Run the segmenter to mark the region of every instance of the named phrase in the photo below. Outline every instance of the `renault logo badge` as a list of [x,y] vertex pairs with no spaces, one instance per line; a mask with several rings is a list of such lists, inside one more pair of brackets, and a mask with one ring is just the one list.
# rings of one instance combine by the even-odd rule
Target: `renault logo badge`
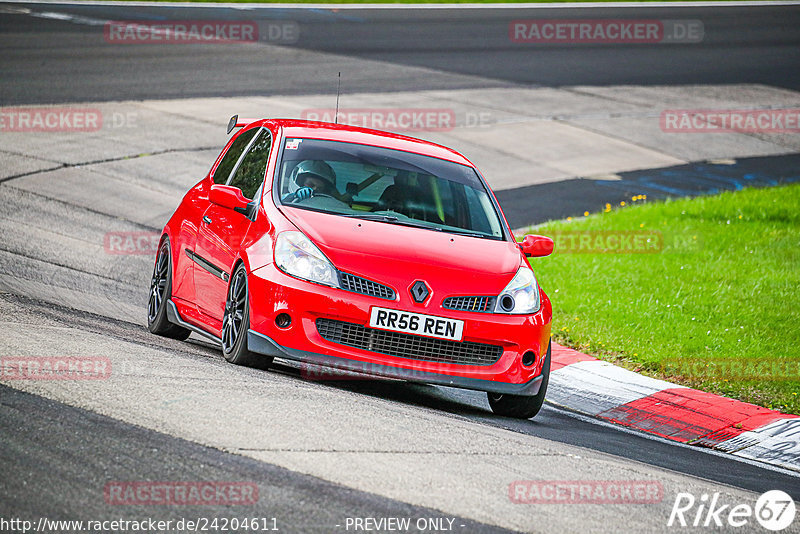
[[410,293],[415,302],[422,303],[428,298],[430,294],[430,290],[427,285],[423,281],[419,280],[414,283],[410,288]]

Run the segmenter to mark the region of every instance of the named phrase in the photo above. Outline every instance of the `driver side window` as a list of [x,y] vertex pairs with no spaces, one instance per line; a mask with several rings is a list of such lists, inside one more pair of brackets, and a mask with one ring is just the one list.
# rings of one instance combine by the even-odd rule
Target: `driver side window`
[[231,173],[242,153],[248,145],[250,141],[259,128],[252,128],[252,129],[242,133],[236,138],[230,146],[227,152],[218,165],[214,173],[213,178],[215,184],[226,184]]

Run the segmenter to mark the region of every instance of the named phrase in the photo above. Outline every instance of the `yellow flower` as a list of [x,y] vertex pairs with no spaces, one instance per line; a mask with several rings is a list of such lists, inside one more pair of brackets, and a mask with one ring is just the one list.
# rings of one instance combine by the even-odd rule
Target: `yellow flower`
[[621,201],[620,204],[621,206],[625,206],[626,205],[625,201]]
[[571,221],[572,219],[572,217],[567,217],[567,221]]
[[644,223],[640,223],[639,227],[640,226],[641,229],[644,225]]
[[584,213],[584,216],[588,216],[589,214],[588,210],[587,212],[586,210]]

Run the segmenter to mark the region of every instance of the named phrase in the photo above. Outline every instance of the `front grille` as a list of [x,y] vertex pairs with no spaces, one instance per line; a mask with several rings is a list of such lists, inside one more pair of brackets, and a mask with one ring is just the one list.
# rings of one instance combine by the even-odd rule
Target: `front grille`
[[317,330],[322,337],[329,341],[369,351],[397,357],[441,363],[472,365],[491,365],[497,362],[503,353],[503,347],[471,342],[460,342],[431,338],[410,334],[373,329],[356,324],[321,318],[316,321]]
[[467,311],[490,313],[494,311],[496,301],[496,297],[492,296],[463,296],[459,297],[449,297],[445,299],[442,304],[444,308],[456,310]]
[[343,289],[353,292],[380,298],[393,300],[395,297],[395,293],[393,289],[389,287],[370,280],[353,275],[348,273],[340,272],[340,282]]

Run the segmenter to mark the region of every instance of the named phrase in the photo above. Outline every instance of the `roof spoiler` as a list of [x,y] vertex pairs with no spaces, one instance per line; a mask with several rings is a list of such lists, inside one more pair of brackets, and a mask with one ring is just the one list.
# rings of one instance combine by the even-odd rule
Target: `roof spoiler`
[[239,119],[238,115],[233,115],[229,121],[227,128],[227,134],[230,134],[233,129],[238,127],[242,127],[255,121],[259,119],[249,119],[247,118]]

